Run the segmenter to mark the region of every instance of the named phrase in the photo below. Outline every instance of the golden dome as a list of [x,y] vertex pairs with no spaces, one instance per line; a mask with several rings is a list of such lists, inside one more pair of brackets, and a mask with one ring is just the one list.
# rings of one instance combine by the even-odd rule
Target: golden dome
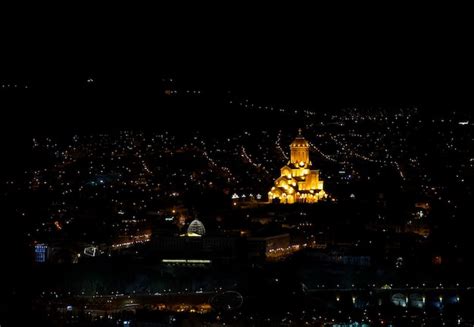
[[309,147],[309,142],[303,137],[301,133],[301,129],[299,129],[298,132],[299,134],[290,145],[290,147]]
[[309,143],[308,142],[304,137],[300,136],[299,136],[294,139],[290,146],[293,147],[309,147]]

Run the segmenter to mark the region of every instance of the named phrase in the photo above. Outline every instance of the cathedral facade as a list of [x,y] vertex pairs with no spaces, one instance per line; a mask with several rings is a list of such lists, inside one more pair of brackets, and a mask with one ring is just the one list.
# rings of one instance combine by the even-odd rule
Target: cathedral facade
[[323,182],[319,177],[319,170],[313,170],[309,155],[309,143],[301,134],[301,130],[299,130],[299,134],[291,144],[290,147],[291,152],[290,159],[286,165],[280,169],[280,176],[275,180],[274,185],[268,194],[269,202],[278,201],[285,204],[302,203],[315,203],[327,196],[323,188]]

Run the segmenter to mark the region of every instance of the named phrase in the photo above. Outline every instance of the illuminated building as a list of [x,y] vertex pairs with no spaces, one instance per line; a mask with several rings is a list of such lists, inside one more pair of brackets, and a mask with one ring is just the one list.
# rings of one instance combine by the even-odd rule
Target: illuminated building
[[207,265],[213,263],[228,263],[235,262],[239,257],[239,250],[246,247],[241,245],[242,240],[239,236],[220,235],[207,235],[200,237],[189,237],[184,236],[180,237],[176,235],[157,235],[151,243],[153,251],[161,262],[168,265],[182,265],[186,266],[193,265]]
[[204,235],[206,231],[204,226],[202,222],[197,219],[194,219],[190,224],[187,230],[187,236],[202,236]]
[[46,262],[48,255],[48,246],[44,244],[36,244],[35,247],[35,262],[42,263]]
[[301,203],[315,203],[327,196],[323,189],[323,182],[319,177],[319,170],[311,170],[312,164],[309,157],[309,143],[301,134],[301,128],[299,134],[290,145],[291,153],[290,160],[285,166],[280,169],[280,177],[276,179],[274,185],[268,194],[269,202],[276,200],[284,204]]

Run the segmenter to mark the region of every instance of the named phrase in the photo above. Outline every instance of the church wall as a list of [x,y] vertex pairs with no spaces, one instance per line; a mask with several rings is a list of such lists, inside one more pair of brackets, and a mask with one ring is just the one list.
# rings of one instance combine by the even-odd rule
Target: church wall
[[292,174],[292,170],[288,167],[286,166],[282,168],[280,172],[281,172],[281,176],[287,176]]

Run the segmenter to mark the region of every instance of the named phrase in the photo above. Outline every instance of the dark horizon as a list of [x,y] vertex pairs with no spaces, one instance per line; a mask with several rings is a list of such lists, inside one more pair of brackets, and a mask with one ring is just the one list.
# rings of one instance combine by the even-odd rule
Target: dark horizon
[[[461,18],[450,23],[411,8],[402,16],[389,16],[385,10],[378,15],[359,16],[349,10],[329,11],[318,8],[315,21],[295,16],[293,21],[277,15],[263,20],[256,12],[247,20],[229,15],[217,16],[207,21],[196,13],[190,16],[166,10],[160,11],[160,19],[146,19],[120,27],[115,17],[106,22],[96,13],[88,20],[77,20],[70,17],[60,17],[50,21],[54,26],[33,25],[24,17],[13,26],[17,27],[5,40],[0,67],[0,84],[16,84],[30,88],[8,103],[21,113],[20,117],[39,109],[32,108],[37,100],[43,100],[41,114],[34,115],[35,119],[51,120],[54,111],[70,111],[77,117],[84,109],[110,117],[112,124],[118,111],[138,110],[145,113],[147,104],[154,102],[163,77],[173,77],[193,87],[204,88],[224,95],[228,92],[265,104],[281,104],[310,107],[320,111],[356,106],[423,106],[432,111],[465,110],[474,103],[471,95],[472,55],[467,39],[465,21]],[[24,97],[25,92],[32,102],[14,107],[18,98]],[[85,91],[92,94],[89,102],[78,104]],[[0,89],[0,96],[21,91]],[[95,79],[91,85],[86,82],[89,78]],[[22,128],[23,124],[14,124],[15,128]],[[57,104],[49,108],[48,103]]]

